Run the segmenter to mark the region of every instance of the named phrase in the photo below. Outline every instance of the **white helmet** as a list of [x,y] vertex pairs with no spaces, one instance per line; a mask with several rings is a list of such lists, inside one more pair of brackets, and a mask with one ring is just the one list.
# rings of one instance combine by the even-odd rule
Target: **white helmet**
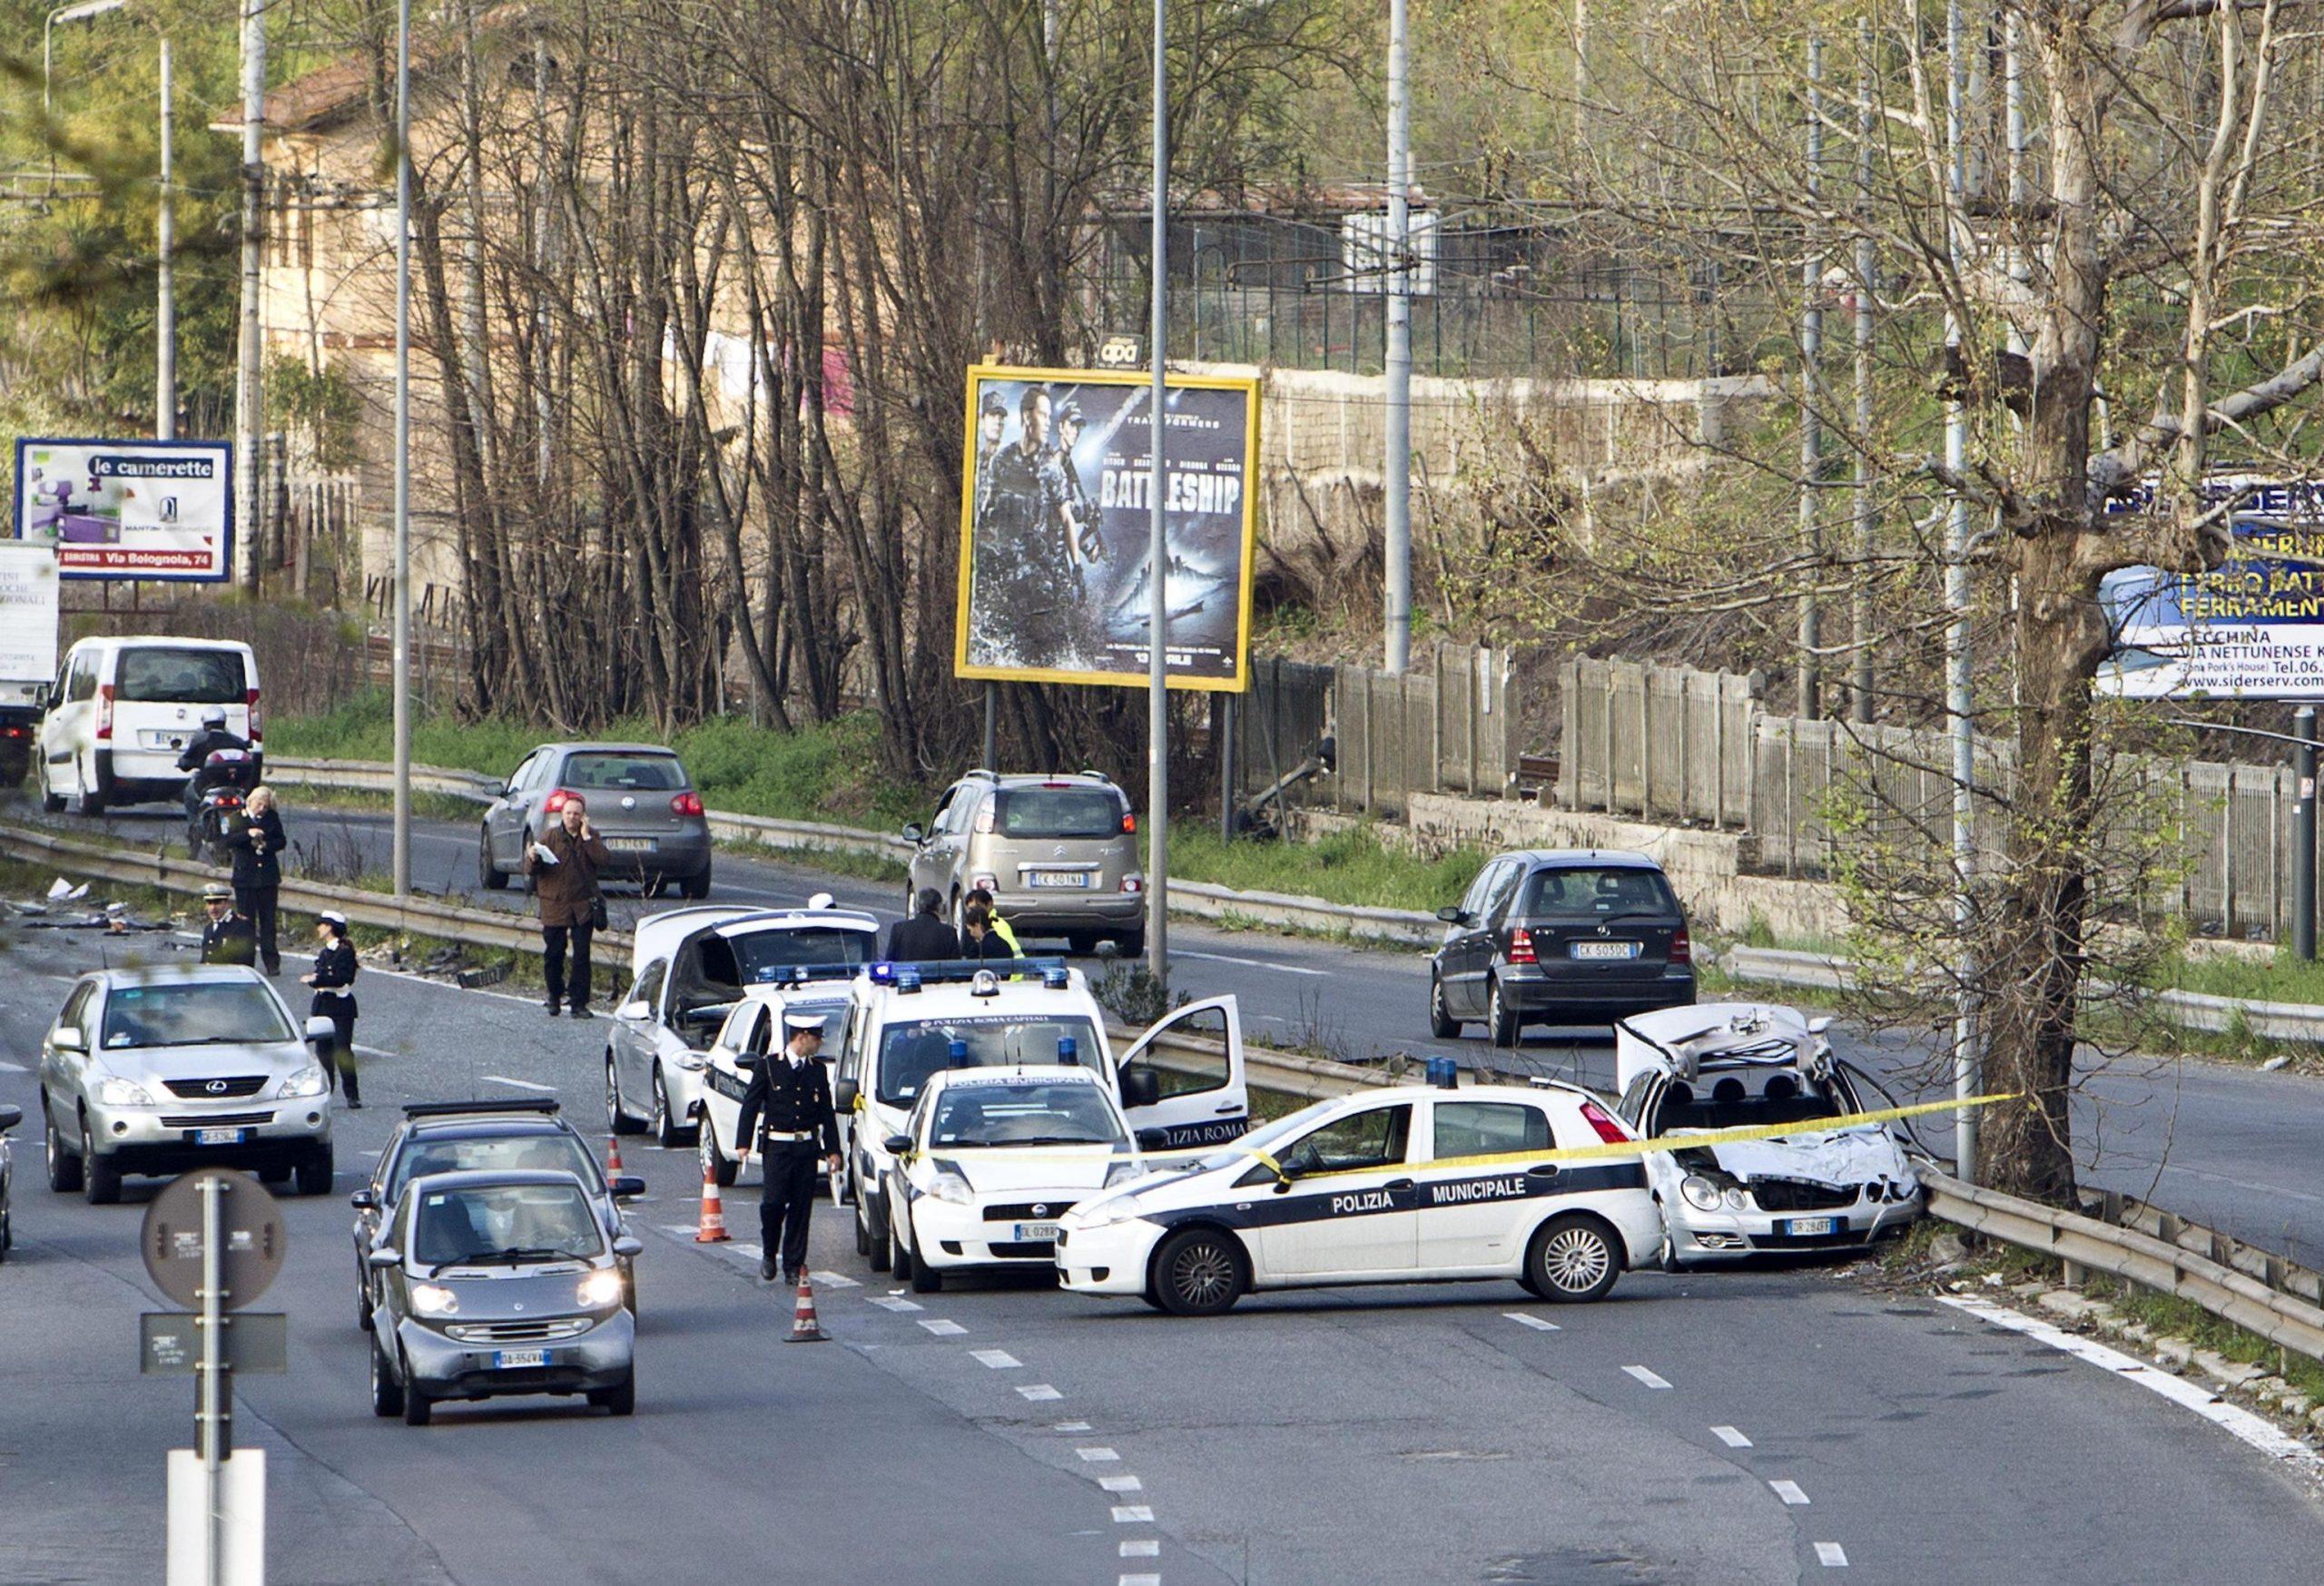
[[211,705],[203,710],[201,718],[202,724],[206,728],[224,728],[227,723],[227,713],[222,705]]

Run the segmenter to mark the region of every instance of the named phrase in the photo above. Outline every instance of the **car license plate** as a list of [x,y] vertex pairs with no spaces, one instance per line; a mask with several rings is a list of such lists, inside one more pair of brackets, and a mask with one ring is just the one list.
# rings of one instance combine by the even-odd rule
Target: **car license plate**
[[140,747],[152,750],[182,749],[183,738],[163,730],[146,729],[139,733]]
[[505,1369],[546,1366],[548,1363],[548,1351],[542,1349],[516,1349],[497,1351],[494,1359],[496,1368]]
[[1059,1225],[1053,1222],[1017,1223],[1013,1230],[1015,1241],[1020,1243],[1056,1243]]
[[1839,1231],[1839,1219],[1833,1217],[1798,1217],[1778,1222],[1777,1228],[1778,1233],[1792,1236],[1810,1236],[1829,1235]]
[[1034,871],[1028,873],[1027,879],[1030,886],[1037,888],[1062,888],[1087,889],[1091,882],[1087,872]]
[[194,1130],[194,1144],[202,1146],[232,1146],[243,1143],[248,1135],[245,1129],[235,1128],[212,1128]]
[[609,852],[653,852],[656,846],[656,840],[649,838],[606,838],[605,842]]
[[1582,941],[1572,942],[1570,947],[1571,956],[1576,960],[1632,960],[1639,955],[1640,943],[1630,941]]

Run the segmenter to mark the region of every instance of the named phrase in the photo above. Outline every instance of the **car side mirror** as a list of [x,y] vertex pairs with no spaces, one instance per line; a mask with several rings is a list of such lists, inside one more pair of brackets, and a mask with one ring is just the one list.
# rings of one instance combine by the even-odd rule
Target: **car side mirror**
[[741,1053],[734,1056],[733,1059],[734,1065],[739,1072],[750,1073],[758,1071],[763,1065],[763,1058],[759,1054]]
[[316,1016],[307,1020],[304,1029],[304,1040],[311,1046],[327,1046],[335,1041],[337,1030],[332,1020],[327,1017]]
[[882,1149],[890,1155],[900,1156],[908,1153],[911,1148],[911,1140],[908,1135],[897,1134],[887,1137],[882,1142]]
[[365,1188],[354,1192],[350,1197],[350,1205],[355,1209],[362,1211],[375,1210],[378,1207],[377,1196],[372,1189]]
[[59,1025],[51,1032],[50,1044],[55,1050],[72,1052],[84,1052],[88,1049],[85,1037],[78,1027]]
[[643,1178],[635,1176],[619,1176],[611,1179],[608,1187],[611,1194],[617,1198],[632,1197],[646,1194],[648,1187]]
[[839,1079],[834,1085],[833,1097],[835,1108],[840,1110],[852,1110],[859,1097],[860,1090],[858,1082],[852,1079]]
[[1127,1069],[1120,1075],[1119,1087],[1122,1103],[1125,1108],[1142,1108],[1156,1105],[1160,1099],[1159,1078],[1151,1069],[1140,1066]]
[[394,1247],[383,1247],[373,1248],[367,1257],[367,1266],[373,1270],[389,1270],[401,1266],[403,1260],[402,1254]]
[[634,1258],[642,1254],[645,1247],[644,1242],[635,1236],[626,1235],[616,1238],[612,1245],[612,1252],[617,1257],[625,1259]]
[[919,823],[911,823],[902,827],[901,835],[908,841],[916,844],[924,841],[924,829]]
[[1817,1016],[1808,1020],[1806,1028],[1810,1034],[1820,1035],[1828,1030],[1834,1021],[1830,1016]]
[[1466,912],[1457,905],[1448,905],[1436,911],[1435,917],[1440,921],[1448,924],[1462,924],[1467,920]]
[[24,1116],[21,1108],[14,1106],[0,1106],[0,1133],[4,1133],[20,1125]]
[[615,1010],[615,1017],[621,1020],[634,1021],[648,1020],[652,1016],[652,1009],[649,1001],[640,999],[623,1003]]

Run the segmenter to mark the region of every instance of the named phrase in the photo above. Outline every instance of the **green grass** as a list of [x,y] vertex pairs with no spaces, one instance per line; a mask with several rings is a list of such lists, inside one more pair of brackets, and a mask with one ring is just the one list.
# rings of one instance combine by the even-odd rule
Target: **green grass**
[[2324,1004],[2324,962],[2303,962],[2280,948],[2270,960],[2254,961],[2225,955],[2182,956],[2163,983],[2183,990],[2212,995],[2280,1002]]
[[1459,901],[1491,853],[1482,849],[1456,849],[1437,859],[1427,859],[1385,845],[1370,827],[1349,828],[1306,843],[1258,841],[1222,842],[1214,829],[1189,823],[1172,832],[1168,865],[1174,879],[1215,883],[1236,889],[1315,897],[1336,903],[1425,911]]

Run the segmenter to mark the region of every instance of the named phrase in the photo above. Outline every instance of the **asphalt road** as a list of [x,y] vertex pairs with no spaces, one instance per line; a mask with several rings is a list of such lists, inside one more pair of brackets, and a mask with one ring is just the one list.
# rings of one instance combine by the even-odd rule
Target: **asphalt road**
[[[270,1449],[271,1578],[290,1582],[570,1582],[776,1575],[788,1582],[1790,1582],[1846,1559],[1855,1579],[1905,1581],[2312,1581],[2324,1511],[2305,1480],[2135,1384],[1917,1297],[1880,1295],[1830,1269],[1629,1278],[1600,1306],[1545,1307],[1505,1284],[1265,1296],[1216,1322],[1183,1322],[1011,1279],[907,1298],[860,1265],[836,1210],[820,1214],[819,1302],[835,1345],[785,1345],[792,1296],[755,1280],[751,1187],[729,1200],[737,1244],[698,1246],[694,1158],[622,1142],[654,1193],[632,1213],[643,1236],[640,1410],[625,1421],[544,1400],[448,1407],[425,1430],[369,1414],[344,1199],[405,1098],[553,1090],[594,1122],[605,1026],[548,1021],[527,1000],[368,972],[361,985],[368,1109],[339,1116],[340,1194],[284,1200],[290,1259],[264,1305],[289,1313],[291,1372],[238,1383],[240,1434]],[[142,1179],[122,1207],[94,1207],[41,1187],[36,1132],[18,1153],[17,1254],[0,1271],[0,1581],[148,1582],[159,1579],[162,1450],[187,1441],[191,1384],[134,1374],[135,1314],[162,1306],[135,1254]],[[12,929],[0,1016],[0,1099],[32,1107],[31,1055],[89,941]]]
[[[2178,1214],[2312,1265],[2324,1266],[2324,1189],[2313,1169],[2314,1141],[2324,1137],[2324,1085],[2302,1076],[2193,1061],[2124,1059],[2101,1069],[2094,1059],[2074,1116],[2082,1181],[2151,1199]],[[1605,1030],[1530,1029],[1515,1053],[1491,1054],[1475,1026],[1453,1042],[1432,1040],[1425,1023],[1427,956],[1417,952],[1348,949],[1324,941],[1173,921],[1172,988],[1197,997],[1236,994],[1247,1032],[1282,1046],[1310,1048],[1361,1062],[1395,1053],[1454,1055],[1472,1065],[1487,1059],[1610,1089],[1614,1061]],[[716,865],[712,899],[794,906],[819,890],[892,921],[901,901],[900,886],[722,852]],[[414,885],[511,910],[528,906],[522,892],[476,892],[476,829],[470,823],[415,823]],[[379,870],[387,868],[390,827],[384,813],[300,809],[293,803],[287,816],[297,860],[359,858]],[[1893,1035],[1876,1039],[1836,1029],[1838,1049],[1909,1100],[1951,1094],[1949,1078],[1928,1087],[1930,1041]],[[173,810],[150,805],[107,816],[108,829],[143,842],[179,841],[181,825]],[[1938,1118],[1923,1128],[1931,1148],[1950,1156],[1951,1120]],[[667,904],[617,897],[616,920]],[[19,803],[5,818],[35,819],[34,806]],[[607,967],[600,996],[610,1000],[616,970]]]

